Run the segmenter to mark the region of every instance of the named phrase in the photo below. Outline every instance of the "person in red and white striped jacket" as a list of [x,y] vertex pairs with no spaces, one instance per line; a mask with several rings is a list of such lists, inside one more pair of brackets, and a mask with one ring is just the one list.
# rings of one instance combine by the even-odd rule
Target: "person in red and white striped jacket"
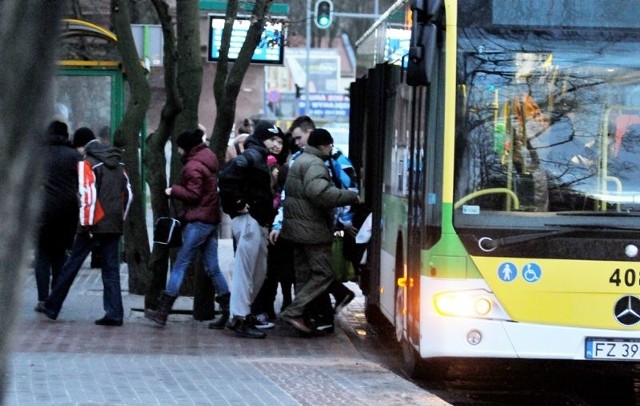
[[96,325],[113,326],[121,326],[123,322],[123,310],[120,281],[119,241],[124,229],[124,222],[133,198],[130,182],[121,160],[121,151],[117,148],[101,144],[89,128],[84,127],[77,130],[74,134],[73,144],[85,156],[78,166],[80,207],[79,228],[70,255],[63,268],[56,284],[39,310],[52,319],[56,319],[75,277],[92,249],[96,247],[103,257],[102,270],[102,279],[104,287],[103,303],[105,316],[95,321]]

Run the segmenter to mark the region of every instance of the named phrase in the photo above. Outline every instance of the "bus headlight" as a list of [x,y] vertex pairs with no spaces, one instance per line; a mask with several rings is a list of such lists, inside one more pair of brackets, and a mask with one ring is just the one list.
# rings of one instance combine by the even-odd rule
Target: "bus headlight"
[[434,304],[436,309],[441,315],[459,317],[483,318],[509,320],[508,316],[502,308],[493,294],[484,290],[468,290],[470,291],[449,292],[438,294],[434,296]]

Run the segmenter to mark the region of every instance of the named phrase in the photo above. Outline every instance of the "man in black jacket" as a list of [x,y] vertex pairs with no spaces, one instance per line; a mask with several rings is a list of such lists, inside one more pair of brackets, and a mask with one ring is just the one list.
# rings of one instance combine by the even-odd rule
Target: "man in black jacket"
[[[244,151],[231,164],[228,171],[222,170],[220,177],[220,187],[222,192],[223,208],[232,219],[232,231],[236,244],[233,273],[231,285],[230,313],[232,317],[226,327],[241,337],[252,338],[263,338],[267,335],[255,326],[255,321],[251,315],[251,304],[260,290],[266,276],[267,266],[267,246],[268,228],[273,220],[273,194],[271,186],[271,176],[267,161],[267,157],[276,139],[283,137],[282,130],[269,122],[259,122],[252,135],[247,138]],[[225,172],[234,182],[233,188],[225,184],[226,179]]]
[[49,124],[47,132],[48,149],[46,161],[46,177],[42,187],[43,191],[43,205],[39,221],[39,228],[35,258],[35,276],[37,287],[38,304],[36,310],[40,309],[50,290],[56,283],[62,267],[66,259],[66,252],[72,245],[78,222],[78,162],[83,158],[69,140],[68,128],[65,123],[55,120]]

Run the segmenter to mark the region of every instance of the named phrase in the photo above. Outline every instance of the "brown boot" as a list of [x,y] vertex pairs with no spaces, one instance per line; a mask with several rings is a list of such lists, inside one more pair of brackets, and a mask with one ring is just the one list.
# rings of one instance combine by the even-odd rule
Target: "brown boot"
[[149,309],[145,309],[144,313],[146,318],[162,326],[165,326],[169,314],[174,303],[178,296],[172,296],[167,292],[163,290],[160,295],[158,302],[159,302],[157,310]]

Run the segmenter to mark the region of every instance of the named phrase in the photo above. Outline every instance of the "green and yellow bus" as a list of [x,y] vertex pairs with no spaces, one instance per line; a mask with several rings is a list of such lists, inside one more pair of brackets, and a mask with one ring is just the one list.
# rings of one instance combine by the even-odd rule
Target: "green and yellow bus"
[[420,361],[447,358],[519,358],[528,359],[640,361],[640,34],[640,2],[624,0],[414,0],[410,5],[400,0],[395,4],[412,9],[407,55],[395,62],[382,59],[388,54],[390,25],[387,12],[357,43],[358,77],[351,85],[350,158],[362,174],[363,195],[374,216],[367,268],[359,281],[366,298],[366,313],[370,320],[381,318],[394,326],[408,369]]

